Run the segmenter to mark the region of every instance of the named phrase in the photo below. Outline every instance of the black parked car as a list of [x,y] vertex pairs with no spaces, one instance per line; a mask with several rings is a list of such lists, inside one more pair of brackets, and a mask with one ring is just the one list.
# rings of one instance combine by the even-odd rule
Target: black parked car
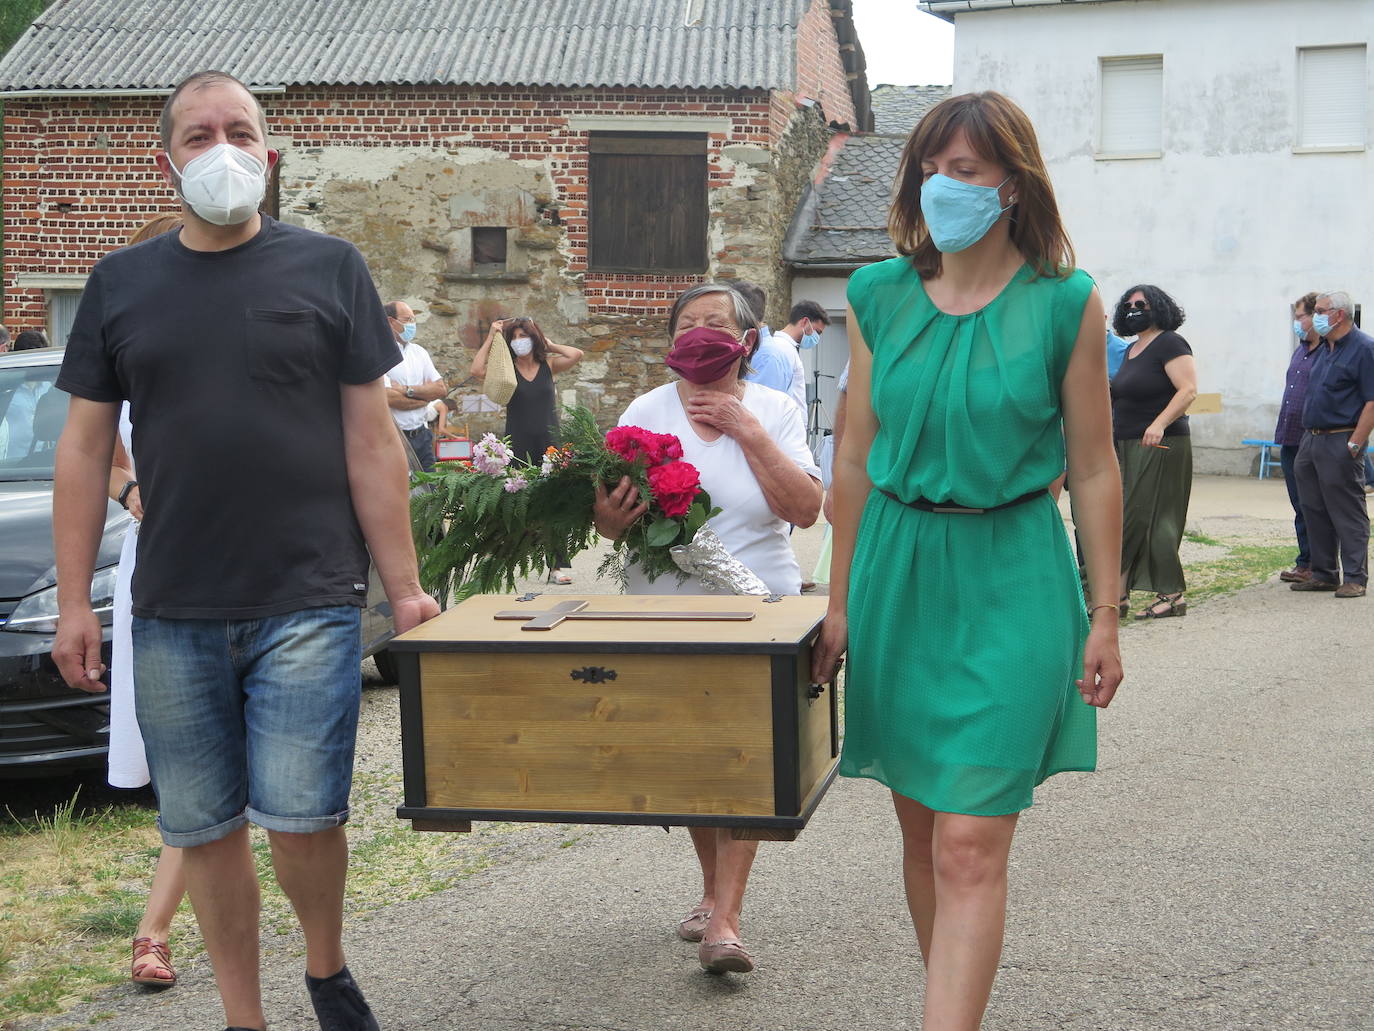
[[[104,763],[108,743],[109,697],[74,690],[65,685],[51,657],[57,614],[51,507],[54,451],[66,417],[68,395],[54,387],[64,351],[52,348],[0,355],[0,778],[50,774]],[[132,520],[117,503],[109,502],[93,580],[91,601],[105,628],[103,658],[109,664],[115,574],[124,536]],[[384,679],[393,679],[389,656],[382,650],[392,635],[391,611],[375,573],[370,577],[368,603],[363,615],[364,654],[375,655]]]

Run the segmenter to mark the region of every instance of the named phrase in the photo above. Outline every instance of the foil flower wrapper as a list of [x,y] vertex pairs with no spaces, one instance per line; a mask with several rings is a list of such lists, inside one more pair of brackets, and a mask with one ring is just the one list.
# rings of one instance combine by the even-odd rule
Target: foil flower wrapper
[[716,533],[708,527],[701,527],[688,545],[676,545],[668,550],[672,558],[682,572],[699,577],[708,589],[723,591],[736,595],[767,595],[771,593],[766,584],[744,564],[730,554]]

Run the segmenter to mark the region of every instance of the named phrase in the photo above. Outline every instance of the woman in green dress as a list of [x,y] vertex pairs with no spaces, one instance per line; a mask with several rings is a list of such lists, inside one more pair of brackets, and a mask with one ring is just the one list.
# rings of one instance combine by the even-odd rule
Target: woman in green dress
[[[1007,859],[1019,812],[1031,805],[1033,788],[1054,772],[1095,768],[1095,708],[1109,704],[1122,677],[1117,639],[1121,488],[1111,435],[1103,305],[1090,277],[1074,265],[1031,123],[1015,104],[995,92],[952,97],[925,115],[905,147],[889,229],[902,257],[867,266],[849,284],[851,359],[846,434],[835,463],[835,512],[830,604],[814,657],[813,679],[825,683],[848,648],[843,774],[876,779],[891,789],[903,840],[905,889],[927,974],[923,1027],[929,1031],[974,1031],[980,1024],[1000,957],[1006,900]],[[1087,612],[1062,518],[1046,489],[1064,470],[1065,448],[1092,601]]]

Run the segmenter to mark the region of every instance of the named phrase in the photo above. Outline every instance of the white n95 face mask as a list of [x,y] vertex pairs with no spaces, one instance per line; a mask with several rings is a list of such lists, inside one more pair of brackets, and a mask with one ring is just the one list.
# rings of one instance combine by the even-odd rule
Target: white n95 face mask
[[266,187],[266,166],[251,153],[227,143],[221,143],[186,163],[183,171],[172,165],[180,179],[179,192],[198,217],[215,225],[238,225],[250,219],[263,199]]
[[516,356],[521,357],[529,355],[533,349],[533,340],[525,336],[525,338],[515,338],[509,343]]

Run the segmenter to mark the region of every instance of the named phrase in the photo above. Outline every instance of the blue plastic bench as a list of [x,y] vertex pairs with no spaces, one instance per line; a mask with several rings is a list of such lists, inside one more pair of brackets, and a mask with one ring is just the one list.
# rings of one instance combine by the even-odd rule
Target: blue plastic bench
[[1246,446],[1256,446],[1260,448],[1260,457],[1258,478],[1262,480],[1268,478],[1270,467],[1281,467],[1281,462],[1276,450],[1279,446],[1273,440],[1251,439],[1243,439],[1241,443]]

